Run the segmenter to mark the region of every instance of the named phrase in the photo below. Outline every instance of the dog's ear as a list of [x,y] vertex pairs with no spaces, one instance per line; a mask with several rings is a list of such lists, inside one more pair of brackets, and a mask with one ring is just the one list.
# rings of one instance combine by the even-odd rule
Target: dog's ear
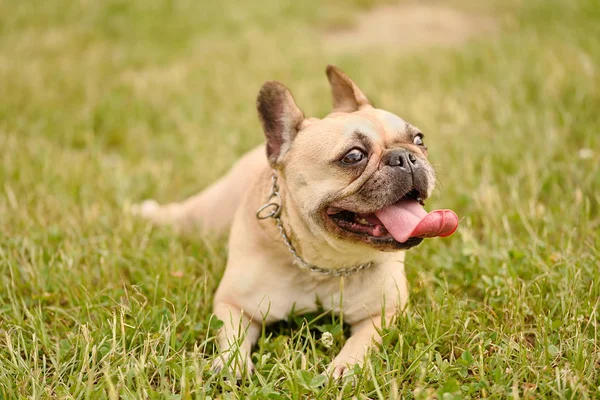
[[276,81],[269,81],[264,83],[258,95],[257,102],[258,115],[266,137],[267,147],[267,155],[270,165],[274,167],[289,148],[300,128],[304,119],[304,114],[297,106],[289,90],[282,84]]
[[328,65],[326,71],[331,87],[333,102],[333,112],[353,112],[365,107],[371,107],[371,104],[365,95],[347,75],[335,66]]

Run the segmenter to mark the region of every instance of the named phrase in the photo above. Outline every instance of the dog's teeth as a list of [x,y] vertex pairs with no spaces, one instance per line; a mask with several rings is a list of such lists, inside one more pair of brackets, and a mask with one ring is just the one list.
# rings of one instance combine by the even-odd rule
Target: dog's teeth
[[361,218],[357,219],[357,222],[362,225],[367,225],[369,224],[367,220],[364,218]]

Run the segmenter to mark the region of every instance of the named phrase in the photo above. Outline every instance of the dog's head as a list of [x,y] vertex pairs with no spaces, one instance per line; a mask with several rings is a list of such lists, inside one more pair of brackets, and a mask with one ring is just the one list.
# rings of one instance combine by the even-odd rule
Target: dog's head
[[427,150],[422,132],[399,117],[387,111],[374,108],[364,94],[349,77],[335,67],[329,65],[327,72],[333,96],[333,112],[322,119],[306,118],[295,102],[289,90],[279,82],[266,82],[261,89],[257,102],[258,112],[267,140],[267,155],[270,165],[281,173],[289,198],[284,198],[284,204],[292,200],[311,232],[328,240],[338,240],[363,243],[380,250],[407,249],[420,243],[424,237],[447,236],[454,232],[459,221],[451,210],[439,210],[427,213],[422,206],[435,187],[435,172],[427,158]]

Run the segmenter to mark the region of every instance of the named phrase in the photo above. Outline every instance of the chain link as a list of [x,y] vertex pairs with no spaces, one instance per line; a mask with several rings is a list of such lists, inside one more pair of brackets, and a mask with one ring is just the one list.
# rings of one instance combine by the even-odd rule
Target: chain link
[[281,220],[281,215],[282,201],[277,180],[277,172],[273,169],[271,192],[265,204],[257,210],[256,217],[261,220],[270,218],[274,218],[282,238],[293,258],[296,265],[303,269],[313,272],[328,276],[338,277],[347,276],[359,272],[372,266],[373,262],[358,265],[353,267],[337,269],[329,269],[323,268],[307,263],[299,256],[286,233]]

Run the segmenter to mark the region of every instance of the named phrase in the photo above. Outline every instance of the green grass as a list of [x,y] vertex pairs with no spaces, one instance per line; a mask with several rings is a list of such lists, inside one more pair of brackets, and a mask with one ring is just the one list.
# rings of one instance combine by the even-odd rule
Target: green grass
[[[600,3],[591,0],[462,2],[456,5],[496,15],[501,31],[454,49],[427,49],[411,54],[375,48],[357,53],[332,55],[320,46],[320,30],[351,22],[352,15],[375,1],[334,2],[265,0],[255,4],[234,0],[203,2],[188,0],[2,1],[0,10],[0,398],[351,398],[597,398],[600,394],[600,356],[598,336],[600,285]],[[452,238],[428,241],[409,253],[407,266],[411,288],[411,312],[385,331],[384,342],[352,380],[322,384],[318,377],[343,344],[344,336],[337,319],[327,316],[293,317],[289,323],[266,329],[254,352],[257,374],[236,384],[210,372],[215,324],[211,319],[211,298],[222,273],[227,253],[225,241],[195,237],[182,238],[134,219],[125,212],[129,204],[152,196],[162,202],[182,199],[214,181],[240,155],[263,139],[253,105],[262,81],[276,78],[288,84],[306,115],[325,115],[331,105],[323,67],[334,62],[351,75],[378,106],[391,110],[423,129],[441,184],[429,206],[453,208],[463,218],[458,232]],[[319,339],[322,331],[334,333],[335,343],[328,349]],[[581,148],[593,149],[593,158],[579,158]]]

